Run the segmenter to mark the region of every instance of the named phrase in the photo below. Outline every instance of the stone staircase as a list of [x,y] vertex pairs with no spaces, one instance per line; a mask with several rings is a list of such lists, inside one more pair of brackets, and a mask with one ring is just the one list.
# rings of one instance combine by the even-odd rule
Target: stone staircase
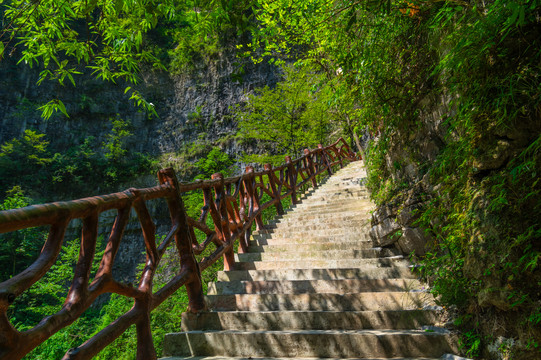
[[184,358],[206,359],[347,358],[437,358],[447,353],[456,351],[450,333],[438,327],[439,315],[433,300],[411,270],[410,264],[401,256],[382,257],[382,249],[374,248],[368,234],[372,204],[360,180],[366,176],[361,161],[352,163],[339,171],[280,219],[253,236],[248,253],[238,254],[235,271],[219,272],[217,282],[209,285],[207,301],[211,311],[195,314],[183,313],[182,332],[166,335],[163,348],[168,360]]

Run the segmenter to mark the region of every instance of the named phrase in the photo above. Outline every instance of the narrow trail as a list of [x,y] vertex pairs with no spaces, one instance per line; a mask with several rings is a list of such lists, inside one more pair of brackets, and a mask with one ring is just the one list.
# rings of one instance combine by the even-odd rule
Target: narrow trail
[[238,255],[235,271],[218,272],[218,281],[210,285],[207,298],[210,311],[197,314],[184,313],[182,323],[183,332],[167,334],[164,341],[164,359],[170,360],[188,357],[198,359],[242,359],[327,358],[344,359],[348,358],[395,359],[409,358],[422,359],[438,358],[446,353],[455,352],[452,335],[438,327],[439,315],[431,295],[423,290],[423,285],[412,272],[408,261],[401,256],[381,257],[381,250],[374,247],[368,235],[371,211],[374,207],[361,180],[366,177],[362,162],[357,161],[340,170],[296,206],[265,229],[254,234],[248,253]]

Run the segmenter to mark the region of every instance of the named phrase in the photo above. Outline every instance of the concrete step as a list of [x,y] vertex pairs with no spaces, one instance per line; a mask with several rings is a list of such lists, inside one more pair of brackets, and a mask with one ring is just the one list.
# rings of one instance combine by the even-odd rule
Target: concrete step
[[334,186],[329,186],[321,187],[317,188],[313,195],[308,198],[309,201],[315,198],[335,198],[333,197],[342,198],[348,198],[353,197],[358,198],[370,195],[366,187],[346,185],[336,185]]
[[423,292],[368,292],[352,294],[319,294],[315,293],[307,294],[245,294],[223,295],[207,295],[207,303],[212,310],[217,311],[330,311],[353,311],[376,310],[415,310],[435,305],[433,298],[430,294]]
[[218,281],[263,281],[267,280],[271,281],[282,280],[329,280],[352,279],[373,279],[402,278],[415,279],[419,276],[414,273],[410,267],[406,266],[381,267],[371,266],[365,266],[361,268],[327,269],[292,269],[286,270],[282,269],[270,270],[248,270],[218,271],[217,278]]
[[335,329],[348,330],[371,329],[419,329],[423,326],[431,326],[439,323],[439,312],[434,310],[392,310],[390,311],[350,311],[346,312],[336,311],[272,311],[250,312],[245,311],[223,312],[203,312],[198,314],[188,313],[182,313],[182,331],[207,330],[303,330],[307,329],[322,330],[330,330]]
[[335,230],[334,232],[322,235],[304,234],[297,234],[293,236],[286,237],[277,235],[267,234],[256,235],[252,237],[253,244],[262,245],[296,244],[311,243],[323,243],[334,242],[338,243],[343,242],[347,243],[352,242],[357,242],[361,243],[369,241],[372,241],[368,233],[366,232],[356,234],[338,233]]
[[236,254],[236,259],[241,262],[268,261],[297,260],[309,260],[340,259],[344,260],[351,259],[355,259],[374,258],[378,257],[381,252],[381,248],[376,248],[372,249],[359,249],[337,250],[317,251],[319,250],[290,252],[280,252],[282,253],[272,252],[252,253]]
[[356,241],[354,240],[365,241],[370,240],[369,230],[365,229],[355,232],[347,232],[346,230],[338,229],[334,229],[331,231],[326,231],[322,230],[305,232],[295,231],[286,234],[282,233],[273,233],[254,235],[253,234],[252,239],[270,239],[274,240],[289,239],[289,240],[296,239],[314,239],[317,241],[323,239],[326,241],[338,241],[342,239],[346,241]]
[[449,334],[433,333],[415,330],[341,330],[257,331],[226,330],[208,332],[194,331],[172,334],[166,334],[163,346],[163,353],[167,356],[219,355],[223,356],[252,357],[256,356],[287,357],[336,357],[340,358],[363,357],[437,357],[451,350]]
[[237,261],[235,264],[235,270],[264,270],[287,269],[319,269],[326,268],[330,269],[349,268],[361,268],[364,266],[391,266],[395,265],[400,266],[406,266],[410,263],[402,258],[404,257],[393,257],[391,258],[355,259],[323,259],[318,260],[314,259],[310,260],[305,259],[301,260],[266,261],[248,262],[241,262]]
[[329,206],[337,210],[339,209],[339,205],[344,205],[346,209],[347,207],[355,208],[363,208],[374,207],[374,204],[367,198],[357,198],[349,197],[340,199],[336,198],[332,199],[327,199],[324,197],[319,197],[317,193],[297,203],[294,208],[295,213],[301,209],[305,210],[314,207],[319,207],[324,205]]
[[320,222],[325,221],[330,219],[334,220],[338,219],[347,223],[356,221],[357,222],[365,222],[371,218],[370,214],[363,214],[357,211],[354,211],[346,213],[342,213],[340,217],[337,217],[336,214],[321,213],[317,214],[313,214],[307,213],[280,219],[273,223],[274,227],[278,226],[288,226],[307,223],[311,221],[314,222]]
[[334,231],[346,234],[349,232],[357,233],[362,232],[369,231],[370,227],[366,222],[356,221],[349,222],[344,222],[338,219],[339,220],[331,220],[324,222],[301,222],[297,224],[288,226],[283,226],[273,229],[266,229],[265,233],[275,235],[287,235],[291,234],[294,235],[299,233],[304,234],[313,234],[317,235],[322,234],[329,234],[329,231]]
[[255,242],[251,242],[247,252],[254,253],[273,253],[280,252],[317,251],[339,250],[360,249],[369,249],[374,247],[373,242],[371,241],[350,241],[348,242],[326,242],[310,243],[290,244],[286,243],[284,244],[268,245],[268,241],[266,245],[255,245]]
[[[236,357],[210,356],[193,356],[188,357],[172,357],[160,358],[160,360],[183,360],[187,359],[194,360],[291,360],[294,358],[272,357]],[[322,358],[313,357],[307,358],[295,357],[294,360],[386,360],[381,358],[378,359],[374,358],[370,359],[362,358]],[[418,357],[414,358],[396,358],[396,357],[391,360],[443,360],[440,358],[422,358]]]
[[364,201],[368,202],[369,198],[369,193],[366,191],[360,191],[345,193],[341,193],[340,189],[335,190],[337,191],[324,193],[317,192],[312,196],[306,199],[303,203],[311,205],[324,202],[329,203],[338,202],[346,200]]
[[369,228],[365,226],[352,227],[350,232],[347,228],[341,227],[332,227],[326,228],[322,226],[318,228],[306,229],[305,230],[298,228],[282,229],[276,231],[268,234],[267,238],[282,238],[286,237],[296,238],[303,237],[301,238],[321,237],[319,236],[342,238],[354,238],[362,234],[369,237]]
[[342,279],[340,280],[278,280],[272,281],[268,280],[262,281],[221,281],[210,283],[207,290],[208,295],[256,294],[294,294],[317,293],[322,294],[327,293],[344,294],[364,292],[407,291],[420,290],[424,287],[418,280],[408,279]]
[[284,222],[277,223],[276,225],[272,225],[266,226],[264,230],[260,233],[265,233],[283,229],[301,229],[324,228],[341,228],[365,226],[369,226],[370,222],[368,218],[363,219],[356,215],[345,218],[341,217],[327,217],[323,218],[313,215],[314,219],[303,218],[299,219],[290,219]]
[[316,203],[312,203],[304,202],[297,205],[293,211],[283,217],[295,216],[307,213],[325,213],[327,209],[328,213],[336,213],[351,212],[355,211],[362,212],[370,211],[376,208],[374,205],[368,201],[343,199],[339,201],[333,202],[319,201]]

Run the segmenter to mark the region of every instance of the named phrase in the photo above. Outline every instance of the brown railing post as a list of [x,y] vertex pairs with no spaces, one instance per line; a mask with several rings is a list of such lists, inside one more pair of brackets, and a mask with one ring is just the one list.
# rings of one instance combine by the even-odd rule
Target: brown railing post
[[253,185],[254,179],[255,179],[254,170],[252,166],[247,166],[246,169],[247,176],[244,184],[247,192],[250,204],[249,209],[249,217],[252,218],[256,213],[255,217],[256,229],[261,231],[264,227],[261,216],[261,214],[257,214],[260,208],[259,199],[257,195],[256,190]]
[[215,224],[218,233],[218,225],[221,229],[223,245],[228,248],[224,253],[224,270],[226,271],[233,270],[235,261],[233,247],[230,241],[231,233],[229,226],[229,220],[226,205],[226,197],[224,189],[224,178],[222,173],[216,173],[211,176],[211,180],[219,180],[219,183],[215,185],[216,210],[219,215],[219,225]]
[[180,272],[187,271],[190,275],[190,279],[186,283],[186,288],[189,302],[188,311],[195,313],[206,309],[206,306],[203,295],[201,276],[198,264],[194,256],[192,249],[192,241],[187,220],[187,216],[179,190],[179,185],[175,174],[173,168],[169,168],[160,171],[158,174],[160,184],[168,183],[176,189],[174,198],[168,197],[167,201],[173,226],[178,226],[175,236],[175,240],[180,260],[181,267]]
[[[136,322],[137,346],[137,351],[136,360],[142,360],[146,359],[153,360],[157,359],[152,337],[152,332],[150,326],[150,316],[153,285],[153,279],[159,260],[155,238],[156,227],[152,220],[150,213],[142,197],[139,197],[134,203],[134,207],[140,222],[147,254],[145,267],[142,274],[138,288],[143,295],[135,299],[135,308],[141,315],[140,319]],[[192,253],[191,238],[192,237],[188,236],[189,242],[189,253]],[[138,192],[132,191],[136,194]]]
[[272,165],[270,164],[266,164],[265,163],[264,168],[268,173],[269,184],[275,200],[275,205],[277,212],[279,215],[283,215],[284,213],[283,207],[281,202],[280,195],[277,190],[276,185],[276,183],[274,177],[274,173],[272,170]]
[[315,177],[316,172],[312,158],[311,153],[309,149],[305,149],[304,152],[305,155],[307,160],[309,170],[312,183],[314,189],[318,187],[317,186],[316,175]]
[[[246,192],[244,184],[241,178],[241,182],[237,185],[241,188],[238,189],[239,205],[239,214],[241,223],[244,228],[246,221]],[[249,241],[251,234],[251,229],[247,228],[239,237],[239,253],[244,253],[248,252]]]
[[324,164],[327,168],[328,175],[330,176],[333,174],[331,165],[330,164],[326,153],[324,148],[322,144],[318,144],[318,149],[319,149],[321,153],[321,157],[324,163]]
[[340,168],[343,168],[344,167],[343,162],[343,158],[341,148],[336,149],[338,150],[338,159],[340,166]]
[[292,204],[296,204],[298,203],[296,193],[296,183],[297,177],[295,171],[295,169],[290,156],[285,156],[285,161],[288,167],[288,176],[290,187],[291,185],[292,195],[291,193]]
[[143,300],[139,299],[136,300],[137,306],[143,314],[141,319],[136,322],[137,346],[137,351],[136,360],[156,360],[157,358],[156,352],[154,346],[152,337],[152,333],[150,321],[150,297]]

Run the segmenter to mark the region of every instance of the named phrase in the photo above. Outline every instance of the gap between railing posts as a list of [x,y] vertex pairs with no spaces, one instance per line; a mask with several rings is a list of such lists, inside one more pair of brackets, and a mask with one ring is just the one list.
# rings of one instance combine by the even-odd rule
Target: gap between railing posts
[[[158,174],[159,185],[151,188],[129,189],[123,192],[70,201],[51,203],[0,212],[0,234],[33,227],[48,226],[48,236],[38,258],[25,270],[0,284],[0,359],[20,359],[53,335],[79,318],[101,294],[111,293],[134,299],[133,307],[84,343],[66,352],[64,360],[90,359],[125,332],[132,325],[136,325],[137,343],[137,359],[156,359],[149,314],[181,287],[185,285],[189,302],[188,311],[199,312],[206,308],[202,287],[201,272],[224,256],[224,270],[231,270],[235,267],[234,244],[239,239],[238,253],[247,252],[253,224],[257,230],[264,230],[262,215],[267,208],[274,206],[277,214],[284,214],[282,201],[290,196],[292,205],[298,203],[298,191],[309,186],[317,187],[317,179],[324,173],[331,175],[337,166],[343,167],[344,162],[359,159],[341,137],[337,142],[326,147],[320,146],[314,150],[305,149],[303,157],[293,160],[287,156],[283,165],[274,168],[266,163],[262,172],[255,172],[252,167],[247,167],[245,174],[229,178],[217,173],[209,180],[180,185],[172,169],[160,170]],[[75,219],[82,219],[82,225],[79,258],[75,267],[71,284],[62,307],[59,311],[44,318],[30,330],[18,331],[10,321],[8,310],[17,298],[45,275],[58,259],[69,223]],[[131,218],[138,220],[146,254],[146,260],[137,284],[127,284],[114,278],[113,270],[119,247]],[[158,291],[153,292],[154,277],[164,255],[174,242],[176,246],[180,268]],[[147,206],[150,201],[164,201],[169,211],[170,229],[161,241],[157,243],[156,225]],[[109,211],[117,212],[101,259],[95,259],[100,216]],[[190,217],[186,212],[182,195],[194,191],[201,193],[203,201],[199,218]],[[94,261],[99,261],[98,271],[92,277],[91,270]],[[203,253],[208,254],[198,260]]]

